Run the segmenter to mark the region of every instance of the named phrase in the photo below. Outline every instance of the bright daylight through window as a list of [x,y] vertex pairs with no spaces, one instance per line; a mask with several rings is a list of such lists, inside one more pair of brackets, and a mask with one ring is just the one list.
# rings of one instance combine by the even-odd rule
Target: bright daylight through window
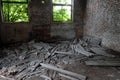
[[2,0],[2,9],[4,22],[28,22],[28,0]]
[[72,20],[72,0],[53,0],[53,21],[64,22],[71,22]]

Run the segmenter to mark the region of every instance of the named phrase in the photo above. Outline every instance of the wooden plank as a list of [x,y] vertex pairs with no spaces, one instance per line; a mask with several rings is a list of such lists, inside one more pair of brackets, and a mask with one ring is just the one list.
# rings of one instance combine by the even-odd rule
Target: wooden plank
[[110,57],[116,57],[113,55],[108,53],[102,49],[100,48],[92,47],[94,48],[90,48],[94,53],[105,56]]
[[67,55],[76,55],[70,52],[65,52],[59,51],[55,51],[55,53]]
[[119,68],[120,64],[120,61],[107,61],[99,60],[97,61],[85,61],[86,66],[87,65],[94,66],[112,66],[110,67],[114,66],[118,66]]
[[61,69],[49,64],[46,64],[40,63],[41,66],[49,69],[54,70],[60,73],[71,76],[72,77],[82,80],[86,80],[86,76],[81,75],[76,73],[65,70]]
[[72,46],[76,52],[80,53],[86,56],[93,56],[94,54],[90,52],[85,51],[85,49],[79,44],[75,45]]
[[0,80],[14,80],[16,79],[6,77],[2,75],[0,75]]
[[38,76],[32,76],[24,80],[53,80],[51,78],[45,75],[40,75]]
[[98,60],[111,61],[120,61],[120,60],[119,56],[118,58],[116,57],[109,57],[103,56],[99,55],[101,56],[94,56],[93,58],[89,58],[89,60]]
[[53,80],[51,78],[45,75],[40,75],[40,77],[45,79],[46,80]]
[[71,80],[80,80],[66,75],[62,74],[59,73],[59,76],[64,77]]

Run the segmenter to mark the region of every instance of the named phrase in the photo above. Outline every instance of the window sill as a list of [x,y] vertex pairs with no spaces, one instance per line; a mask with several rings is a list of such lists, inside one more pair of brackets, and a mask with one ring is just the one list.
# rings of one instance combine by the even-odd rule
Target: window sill
[[68,22],[62,22],[54,21],[51,23],[56,24],[72,24],[73,22],[74,21]]
[[2,22],[2,24],[26,24],[31,22]]

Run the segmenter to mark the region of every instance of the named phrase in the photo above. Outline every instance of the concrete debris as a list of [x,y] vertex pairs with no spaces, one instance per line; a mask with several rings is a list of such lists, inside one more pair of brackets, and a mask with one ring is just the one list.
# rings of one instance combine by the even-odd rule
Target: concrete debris
[[45,75],[38,75],[40,76],[36,76],[28,78],[27,80],[53,80],[51,78]]
[[89,56],[93,56],[94,54],[90,52],[85,51],[85,49],[79,44],[75,44],[77,45],[71,45],[71,46],[73,49],[74,50],[77,52],[89,57]]
[[[27,43],[23,43],[23,44],[17,47],[13,46],[9,48],[3,49],[1,52],[6,54],[7,56],[2,57],[4,58],[0,58],[0,69],[1,67],[0,74],[0,80],[2,77],[2,80],[39,80],[39,78],[41,78],[45,80],[59,80],[59,78],[58,76],[73,80],[86,80],[86,76],[69,71],[64,69],[63,65],[71,64],[77,62],[81,63],[82,65],[85,61],[86,65],[92,65],[94,64],[95,65],[105,65],[105,63],[104,61],[100,63],[101,62],[90,62],[89,59],[95,58],[93,59],[95,60],[96,55],[100,54],[101,52],[102,57],[105,57],[106,55],[111,57],[114,55],[109,55],[105,53],[102,51],[98,50],[99,53],[98,54],[96,49],[95,53],[92,53],[92,51],[94,52],[92,47],[90,47],[88,43],[86,41],[80,40],[74,40],[73,42],[71,41],[62,41],[58,43],[48,43],[38,42],[32,41]],[[109,62],[108,66],[112,65],[111,66],[114,65],[116,66],[120,63],[112,63],[112,64]],[[35,77],[35,76],[39,76],[40,77]],[[99,43],[98,41],[97,46]],[[59,69],[58,67],[59,65]]]
[[40,75],[40,77],[44,78],[46,80],[53,80],[51,78],[45,75]]
[[93,50],[92,51],[99,55],[102,55],[108,57],[116,57],[113,55],[108,53],[104,50],[101,48],[93,47],[89,49]]
[[35,61],[30,62],[30,66],[29,69],[33,72],[40,64],[39,65],[40,61],[39,60],[35,60]]
[[16,75],[18,73],[18,69],[16,69],[16,66],[12,66],[8,68],[8,74],[11,75]]
[[102,40],[99,38],[98,38],[91,36],[84,36],[83,39],[83,41],[87,42],[89,46],[94,47],[96,47],[97,45],[97,47],[101,45]]

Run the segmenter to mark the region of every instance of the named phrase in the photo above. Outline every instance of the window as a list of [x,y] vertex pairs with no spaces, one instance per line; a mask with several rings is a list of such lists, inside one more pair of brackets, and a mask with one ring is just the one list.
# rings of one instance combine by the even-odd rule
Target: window
[[53,21],[64,22],[71,22],[72,20],[72,0],[53,0]]
[[4,22],[28,22],[28,0],[2,0],[2,9]]

